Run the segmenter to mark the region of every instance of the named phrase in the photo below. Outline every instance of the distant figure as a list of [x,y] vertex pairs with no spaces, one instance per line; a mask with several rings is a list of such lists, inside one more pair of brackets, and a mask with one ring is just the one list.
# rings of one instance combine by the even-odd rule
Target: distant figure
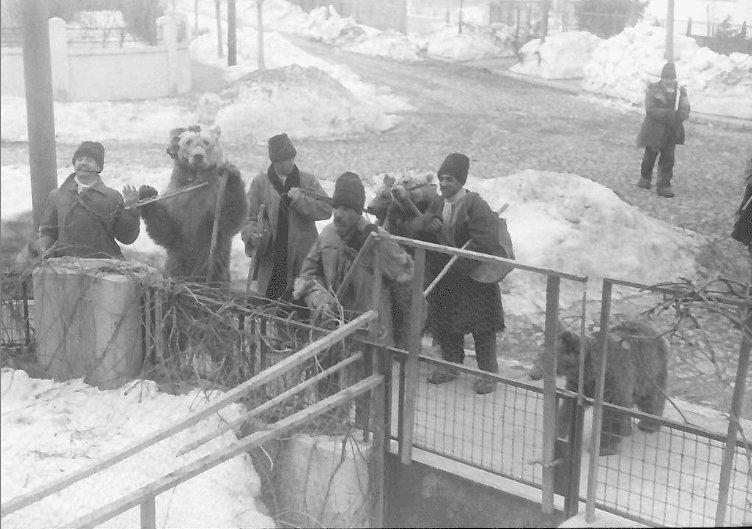
[[[252,255],[254,250],[259,264],[256,271],[259,294],[268,299],[280,299],[291,302],[294,280],[299,274],[305,258],[318,236],[315,221],[328,219],[332,213],[331,201],[316,177],[311,173],[299,170],[295,161],[297,152],[287,134],[279,134],[268,139],[268,154],[271,163],[266,171],[258,174],[251,183],[248,193],[249,205],[247,223],[241,234],[248,256]],[[259,219],[258,214],[262,205],[266,207],[264,218]]]
[[140,231],[139,212],[135,209],[123,209],[139,200],[138,190],[129,185],[124,186],[122,194],[104,185],[100,176],[103,168],[105,150],[101,142],[85,141],[76,149],[72,159],[75,172],[68,176],[61,186],[50,193],[39,227],[38,251],[47,257],[72,256],[90,258],[124,258],[116,239],[124,244],[132,244],[137,238]]
[[[656,159],[658,158],[658,170],[657,195],[671,199],[675,196],[671,186],[675,156],[675,145],[684,144],[685,134],[683,122],[689,118],[690,106],[685,86],[679,89],[676,78],[676,70],[673,62],[667,62],[662,69],[660,81],[649,85],[646,91],[645,102],[646,115],[637,139],[637,146],[645,149],[641,166],[641,177],[636,186],[647,189],[651,189],[652,174]],[[677,90],[679,99],[677,105]]]

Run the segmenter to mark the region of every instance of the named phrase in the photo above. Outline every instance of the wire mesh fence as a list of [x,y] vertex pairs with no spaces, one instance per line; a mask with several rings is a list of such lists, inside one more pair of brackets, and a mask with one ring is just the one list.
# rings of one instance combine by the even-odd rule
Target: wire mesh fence
[[[649,525],[685,527],[715,526],[723,455],[726,445],[726,437],[705,430],[670,421],[660,420],[661,430],[652,434],[636,432],[622,440],[619,455],[598,458],[598,475],[595,504],[600,508]],[[739,440],[735,446],[729,497],[724,526],[749,526],[752,497],[752,483],[750,479],[749,451],[752,445]],[[614,413],[638,419],[642,414],[603,404]]]

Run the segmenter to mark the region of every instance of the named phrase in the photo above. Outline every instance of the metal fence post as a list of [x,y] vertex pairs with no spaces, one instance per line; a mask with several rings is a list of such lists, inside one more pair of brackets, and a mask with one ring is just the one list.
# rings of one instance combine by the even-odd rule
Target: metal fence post
[[603,404],[603,396],[608,348],[608,335],[611,303],[612,283],[604,279],[602,291],[602,300],[600,322],[600,331],[601,335],[600,352],[596,361],[598,377],[596,383],[596,392],[593,407],[593,418],[590,449],[586,509],[586,522],[590,523],[594,521],[595,497],[597,482],[598,461],[600,449],[600,437],[602,426]]
[[549,275],[547,279],[544,351],[544,371],[543,422],[542,487],[542,513],[550,514],[554,512],[554,469],[556,435],[557,430],[556,419],[557,400],[556,395],[556,344],[558,329],[560,277]]
[[719,492],[715,520],[716,527],[725,525],[725,518],[732,467],[736,450],[738,427],[738,422],[742,412],[746,381],[749,365],[750,350],[752,346],[749,335],[752,322],[752,313],[748,312],[745,318],[745,325],[746,329],[742,329],[742,339],[729,419],[728,430],[719,481]]
[[152,495],[140,505],[140,523],[141,529],[156,529],[156,520],[155,497]]
[[410,464],[412,459],[412,446],[413,442],[415,409],[420,373],[419,359],[422,330],[421,326],[423,305],[423,286],[425,263],[425,249],[416,247],[414,257],[414,273],[411,287],[412,295],[409,342],[409,356],[406,368],[406,385],[404,403],[402,431],[399,441],[399,449],[402,464]]

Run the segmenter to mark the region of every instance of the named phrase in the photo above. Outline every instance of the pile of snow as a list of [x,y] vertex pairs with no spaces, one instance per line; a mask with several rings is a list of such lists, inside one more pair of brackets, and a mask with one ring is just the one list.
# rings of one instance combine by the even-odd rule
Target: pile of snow
[[580,78],[584,77],[584,68],[594,49],[602,40],[596,36],[586,31],[575,31],[555,34],[546,38],[545,42],[541,39],[531,40],[520,48],[519,52],[523,60],[509,68],[513,72],[550,79],[559,79]]
[[326,73],[313,67],[290,66],[285,68],[249,74],[233,84],[220,94],[205,94],[200,103],[200,108],[220,108],[214,119],[230,143],[265,141],[268,137],[285,130],[294,137],[333,139],[344,138],[363,133],[384,131],[395,125],[400,118],[384,114],[380,106],[365,103]]
[[[567,272],[589,278],[588,294],[591,299],[599,295],[602,277],[611,277],[648,284],[694,276],[696,272],[695,257],[702,241],[698,235],[651,217],[621,200],[613,191],[598,183],[575,174],[529,170],[506,177],[485,179],[468,178],[467,188],[481,194],[496,212],[505,202],[510,205],[504,214],[513,243],[517,260],[537,267]],[[524,314],[536,311],[545,306],[545,276],[516,270],[503,283],[505,311],[515,314]],[[562,306],[567,307],[581,298],[582,290],[575,282],[562,281]]]
[[[692,38],[677,33],[674,37],[674,51],[678,82],[687,88],[692,109],[699,112],[752,119],[752,56],[735,52],[728,56],[715,53],[707,48],[700,48]],[[646,85],[658,80],[664,62],[665,32],[663,28],[639,24],[609,39],[603,41],[593,51],[591,60],[585,67],[584,89],[601,94],[626,100],[634,104],[643,104]]]
[[[0,424],[2,466],[0,492],[3,504],[13,498],[36,489],[146,438],[149,434],[171,425],[208,403],[221,397],[222,393],[196,390],[182,397],[160,393],[152,381],[135,381],[117,390],[101,391],[78,380],[61,383],[31,378],[24,372],[3,368],[1,377],[2,409]],[[216,429],[220,423],[238,418],[245,409],[236,403],[165,440],[44,500],[3,518],[3,527],[61,527],[177,469],[219,449],[237,439],[231,431],[187,454],[178,457],[177,451],[191,441]],[[233,458],[157,497],[156,503],[157,525],[161,527],[274,527],[273,520],[259,511],[260,480],[247,454]],[[105,523],[107,527],[139,527],[139,509],[134,508]]]

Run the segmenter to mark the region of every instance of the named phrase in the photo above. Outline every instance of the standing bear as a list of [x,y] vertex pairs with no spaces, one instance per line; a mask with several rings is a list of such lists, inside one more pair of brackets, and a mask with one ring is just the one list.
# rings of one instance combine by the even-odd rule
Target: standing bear
[[[626,322],[615,326],[609,330],[607,359],[603,398],[604,402],[627,408],[637,407],[640,411],[661,417],[665,408],[669,349],[666,341],[650,326],[637,322]],[[559,336],[557,347],[557,375],[566,377],[566,390],[577,392],[578,380],[580,349],[580,336],[564,330]],[[631,417],[625,414],[604,406],[599,455],[616,455],[622,437],[631,435]],[[600,355],[600,331],[585,338],[584,383],[583,394],[589,398],[594,398],[597,375],[597,359]],[[573,401],[565,398],[559,409],[557,417],[558,435],[567,432],[573,415]],[[545,375],[542,352],[528,375],[534,380],[541,380]],[[638,429],[651,433],[660,429],[657,421],[643,417],[638,424]]]
[[[171,131],[171,142],[167,152],[175,160],[170,182],[164,194],[173,193],[185,188],[207,182],[205,186],[141,206],[140,211],[148,234],[156,243],[166,249],[165,276],[187,281],[205,283],[217,286],[230,284],[229,268],[232,237],[240,231],[247,215],[247,202],[244,184],[238,169],[225,161],[219,140],[221,131],[217,126],[203,131],[198,125],[186,129],[178,128]],[[211,244],[217,205],[217,198],[225,178],[220,210],[216,246],[210,263]],[[138,192],[141,199],[156,196],[158,192],[151,186],[142,186]]]

